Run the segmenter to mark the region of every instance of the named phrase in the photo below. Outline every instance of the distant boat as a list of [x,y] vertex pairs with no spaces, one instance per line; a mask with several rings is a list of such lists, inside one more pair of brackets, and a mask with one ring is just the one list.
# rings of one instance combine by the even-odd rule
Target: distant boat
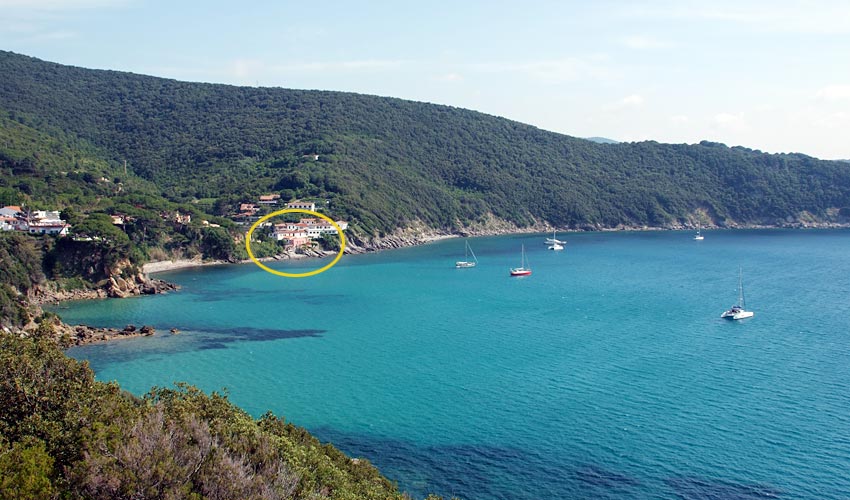
[[[465,242],[465,256],[464,260],[455,262],[456,268],[471,268],[476,266],[478,262],[477,258],[466,240]],[[473,261],[468,260],[471,253]]]
[[704,238],[701,234],[700,228],[700,224],[698,221],[698,229],[696,234],[693,239],[699,241],[705,240],[704,239]]
[[546,241],[549,250],[564,250],[563,244],[567,242],[556,239],[556,232],[557,231],[553,230],[553,238],[547,238]]
[[553,237],[551,238],[547,238],[545,242],[548,245],[556,244],[560,244],[562,245],[566,243],[565,241],[558,240],[556,237],[556,232],[553,228]]
[[527,262],[523,245],[522,247],[521,266],[517,268],[510,268],[510,276],[516,277],[523,276],[528,276],[532,274],[532,272]]
[[739,268],[739,283],[738,287],[739,295],[737,304],[732,306],[729,310],[725,311],[721,316],[721,318],[725,318],[733,320],[738,320],[748,318],[754,316],[754,312],[746,310],[745,306],[744,295],[742,280],[742,269]]

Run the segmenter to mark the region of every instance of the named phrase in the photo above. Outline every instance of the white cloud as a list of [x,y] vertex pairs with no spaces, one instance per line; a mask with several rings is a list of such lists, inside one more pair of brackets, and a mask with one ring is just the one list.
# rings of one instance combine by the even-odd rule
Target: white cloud
[[229,67],[227,73],[234,77],[242,79],[256,76],[265,71],[266,66],[261,60],[245,59],[239,59],[231,62]]
[[613,72],[606,68],[589,62],[585,59],[570,57],[571,58],[534,61],[519,63],[508,62],[484,63],[470,65],[471,70],[488,73],[511,73],[544,83],[553,84],[578,81],[586,79],[601,80],[608,80],[614,76]]
[[671,44],[649,37],[643,36],[631,36],[622,39],[622,43],[627,47],[632,49],[641,50],[659,49],[671,47]]
[[633,107],[642,105],[645,102],[642,96],[635,94],[626,97],[622,99],[622,104],[625,106]]
[[295,72],[318,71],[338,71],[342,70],[353,71],[397,68],[406,63],[400,60],[375,60],[362,60],[300,63],[288,64],[270,65],[269,68],[276,72]]
[[684,115],[674,115],[669,118],[670,122],[674,124],[675,125],[680,125],[688,123],[690,120],[688,116]]
[[828,101],[850,100],[850,85],[829,85],[829,86],[819,89],[814,97]]
[[734,113],[730,113],[724,112],[716,114],[713,118],[713,123],[715,127],[723,131],[738,133],[750,131],[750,127],[744,116],[744,112]]
[[436,77],[435,80],[443,82],[448,82],[450,83],[463,81],[464,79],[462,75],[455,73],[448,73]]
[[611,103],[603,107],[604,110],[611,111],[622,111],[622,110],[639,108],[643,106],[645,102],[644,98],[638,94],[631,94],[613,103]]

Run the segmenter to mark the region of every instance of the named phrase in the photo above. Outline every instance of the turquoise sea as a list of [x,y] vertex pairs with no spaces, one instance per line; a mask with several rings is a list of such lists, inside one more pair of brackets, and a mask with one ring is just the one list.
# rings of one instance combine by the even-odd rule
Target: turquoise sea
[[[183,286],[180,292],[161,296],[64,304],[58,311],[66,322],[102,326],[155,325],[157,336],[70,349],[69,355],[90,361],[100,380],[115,380],[135,394],[184,380],[209,391],[227,388],[233,401],[257,417],[269,409],[355,456],[366,457],[416,498],[430,492],[469,499],[642,498],[677,499],[850,498],[850,230],[705,231],[706,240],[696,243],[687,232],[625,232],[562,234],[568,242],[563,252],[547,251],[543,234],[469,239],[480,262],[477,268],[457,270],[453,265],[465,253],[463,240],[451,239],[424,246],[344,258],[334,269],[311,278],[286,280],[249,265],[194,269],[160,275]],[[723,321],[719,315],[737,300],[738,267],[742,267],[747,304],[756,317],[739,322]],[[518,264],[523,243],[534,274],[526,278],[509,278],[507,269]],[[300,272],[318,267],[315,261],[274,265]]]

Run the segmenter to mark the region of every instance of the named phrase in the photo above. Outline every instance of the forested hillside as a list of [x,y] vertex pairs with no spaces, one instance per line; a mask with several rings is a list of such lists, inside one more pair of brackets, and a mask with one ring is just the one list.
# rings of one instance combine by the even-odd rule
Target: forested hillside
[[[491,214],[522,227],[542,222],[561,227],[668,226],[702,219],[703,224],[774,224],[800,220],[836,220],[850,208],[850,170],[846,163],[823,161],[799,154],[769,154],[707,142],[696,145],[674,145],[651,142],[603,144],[552,133],[512,121],[452,107],[348,93],[243,87],[182,82],[127,73],[64,66],[0,51],[0,131],[18,125],[47,135],[62,145],[79,145],[103,160],[91,170],[136,179],[140,190],[156,190],[173,202],[204,201],[211,210],[224,210],[247,196],[276,191],[285,198],[306,197],[327,200],[335,215],[352,220],[354,232],[380,234],[417,220],[439,229],[458,230]],[[45,160],[37,157],[17,158],[37,170]],[[1,180],[9,190],[26,189],[7,175]],[[0,135],[0,154],[8,155],[8,146]],[[123,176],[123,161],[128,161],[129,175]]]

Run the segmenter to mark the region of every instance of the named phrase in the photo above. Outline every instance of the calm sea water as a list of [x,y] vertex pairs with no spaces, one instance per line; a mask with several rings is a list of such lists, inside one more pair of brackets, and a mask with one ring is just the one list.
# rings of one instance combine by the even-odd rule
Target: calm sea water
[[[248,265],[188,270],[161,276],[184,286],[181,292],[155,297],[75,303],[57,310],[66,321],[105,326],[153,324],[161,333],[153,337],[71,349],[69,355],[90,361],[100,380],[114,380],[136,394],[184,380],[209,391],[227,388],[233,401],[257,417],[270,409],[356,456],[366,457],[416,498],[431,492],[471,499],[622,498],[850,498],[850,231],[707,231],[705,241],[695,242],[689,232],[568,234],[564,252],[547,251],[541,235],[469,239],[480,261],[478,268],[457,270],[452,263],[463,256],[463,240],[449,240],[414,248],[345,258],[331,271],[306,279],[282,279]],[[747,304],[756,317],[739,323],[720,319],[720,314],[737,299],[738,266],[742,266]],[[508,267],[519,265],[522,243],[535,274],[527,278],[509,278]],[[279,264],[283,267],[317,268],[313,263]]]

